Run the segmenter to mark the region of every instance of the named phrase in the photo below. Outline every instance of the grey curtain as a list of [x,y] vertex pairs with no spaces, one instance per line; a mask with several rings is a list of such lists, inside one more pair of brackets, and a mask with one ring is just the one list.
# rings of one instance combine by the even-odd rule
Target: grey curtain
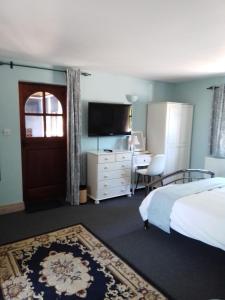
[[218,88],[214,88],[213,95],[213,101],[212,120],[211,135],[210,150],[210,154],[215,157],[225,157],[225,86],[223,85]]
[[80,175],[80,155],[81,133],[80,102],[80,70],[76,69],[68,68],[67,71],[67,201],[72,205],[79,205],[79,197]]

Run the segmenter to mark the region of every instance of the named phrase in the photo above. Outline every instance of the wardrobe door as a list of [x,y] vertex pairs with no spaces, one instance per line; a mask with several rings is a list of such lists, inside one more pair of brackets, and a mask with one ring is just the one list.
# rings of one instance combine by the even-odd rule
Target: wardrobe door
[[168,172],[172,172],[180,169],[184,169],[189,167],[189,161],[191,140],[192,126],[192,118],[193,108],[191,105],[179,103],[169,103],[168,108],[167,134],[167,143],[166,141],[167,149],[167,161]]
[[147,149],[152,153],[165,153],[166,141],[166,137],[167,115],[167,103],[152,103],[148,105],[148,109],[147,130]]
[[180,133],[182,125],[182,107],[180,104],[174,103],[170,103],[168,104],[167,119],[167,127],[166,144],[175,146],[180,144]]
[[192,128],[193,110],[193,106],[189,105],[186,105],[182,104],[181,115],[181,123],[179,137],[179,144],[188,146],[189,147],[190,147],[191,141]]

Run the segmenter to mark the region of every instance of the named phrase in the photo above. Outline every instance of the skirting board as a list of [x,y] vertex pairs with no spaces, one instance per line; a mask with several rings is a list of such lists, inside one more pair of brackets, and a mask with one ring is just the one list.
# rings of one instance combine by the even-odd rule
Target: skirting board
[[11,213],[17,212],[19,211],[23,211],[25,207],[23,202],[19,203],[15,203],[7,205],[4,205],[0,206],[0,215]]

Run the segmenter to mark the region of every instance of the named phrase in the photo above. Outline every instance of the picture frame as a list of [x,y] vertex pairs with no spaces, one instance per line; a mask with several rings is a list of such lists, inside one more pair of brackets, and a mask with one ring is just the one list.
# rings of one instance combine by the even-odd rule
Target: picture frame
[[138,152],[145,151],[145,139],[142,131],[135,131],[131,133],[131,144],[134,152]]

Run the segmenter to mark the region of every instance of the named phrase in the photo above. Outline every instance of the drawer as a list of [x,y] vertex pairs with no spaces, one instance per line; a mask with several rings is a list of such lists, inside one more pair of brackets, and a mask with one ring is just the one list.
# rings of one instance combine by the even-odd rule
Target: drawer
[[98,200],[109,198],[118,196],[123,195],[130,194],[130,185],[124,185],[126,186],[117,187],[108,189],[100,190],[97,193],[97,199],[100,199]]
[[124,178],[115,179],[100,181],[98,184],[98,190],[109,189],[109,188],[118,187],[125,185],[129,185],[130,183],[130,177],[122,177]]
[[113,154],[102,154],[98,156],[98,163],[102,163],[113,162],[115,161],[115,155]]
[[151,156],[149,155],[137,155],[133,157],[133,164],[136,165],[140,166],[143,165],[143,166],[145,165],[149,165],[151,161]]
[[98,179],[99,181],[104,180],[109,180],[119,178],[130,177],[131,175],[131,170],[129,169],[123,169],[125,170],[120,170],[110,171],[108,172],[106,171],[98,174]]
[[116,169],[130,169],[131,167],[131,161],[130,160],[126,160],[124,161],[120,161],[115,163],[116,167]]
[[128,160],[127,161],[131,160],[132,156],[132,154],[130,153],[117,153],[116,156],[116,161],[123,161],[126,160],[124,161]]
[[98,164],[98,172],[109,171],[111,171],[121,169],[130,169],[131,167],[131,161],[120,161],[122,162],[106,163]]
[[106,163],[108,162],[104,163],[98,164],[98,172],[111,171],[115,170],[117,169],[116,164],[117,163]]

